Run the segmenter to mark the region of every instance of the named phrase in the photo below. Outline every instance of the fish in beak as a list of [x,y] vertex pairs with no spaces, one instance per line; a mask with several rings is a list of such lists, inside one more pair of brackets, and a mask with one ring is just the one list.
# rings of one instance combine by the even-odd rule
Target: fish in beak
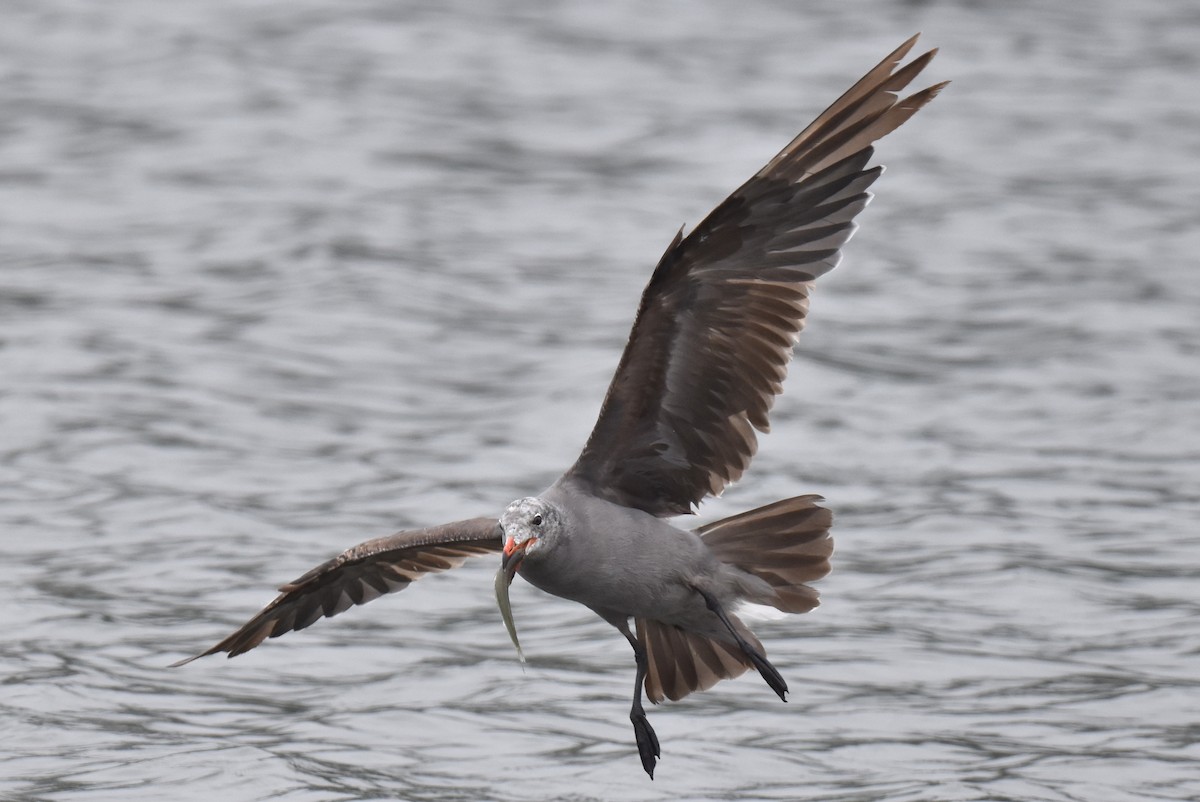
[[521,664],[526,662],[518,637],[512,613],[509,595],[509,588],[521,563],[525,556],[525,549],[537,538],[530,538],[518,543],[511,537],[506,540],[502,561],[495,578],[495,595],[504,623],[517,652]]

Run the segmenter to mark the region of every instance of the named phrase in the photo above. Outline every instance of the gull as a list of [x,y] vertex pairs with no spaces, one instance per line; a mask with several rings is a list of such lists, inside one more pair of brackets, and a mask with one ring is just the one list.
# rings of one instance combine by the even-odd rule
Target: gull
[[830,571],[832,514],[815,494],[800,495],[689,530],[669,523],[742,477],[757,449],[757,433],[768,432],[768,413],[782,386],[794,344],[806,321],[813,282],[836,266],[883,166],[869,166],[875,142],[904,123],[946,86],[939,83],[900,99],[900,95],[938,52],[933,49],[900,66],[918,38],[913,36],[875,66],[687,235],[679,231],[661,257],[642,296],[632,330],[592,432],[576,462],[543,493],[513,501],[502,513],[398,533],[359,544],[281,587],[279,595],[241,628],[209,649],[174,666],[221,651],[236,657],[270,639],[402,589],[425,575],[458,567],[474,556],[500,554],[495,593],[506,625],[523,661],[507,597],[516,574],[545,592],[583,604],[621,633],[633,648],[636,670],[630,717],[642,766],[652,780],[662,749],[641,702],[675,701],[754,668],[783,702],[789,688],[739,614],[744,605],[766,606],[782,614],[806,613],[818,605],[818,593],[808,585]]

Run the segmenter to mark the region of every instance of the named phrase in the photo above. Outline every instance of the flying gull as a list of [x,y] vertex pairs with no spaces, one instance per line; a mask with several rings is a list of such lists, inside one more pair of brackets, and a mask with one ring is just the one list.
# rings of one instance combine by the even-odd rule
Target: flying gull
[[652,779],[661,748],[642,706],[642,694],[653,703],[681,698],[754,668],[784,702],[788,687],[736,610],[744,603],[770,606],[783,613],[805,613],[818,605],[817,592],[806,584],[829,573],[831,513],[814,494],[790,498],[688,531],[668,522],[741,477],[757,448],[756,432],[768,431],[768,412],[782,385],[794,343],[805,322],[813,282],[837,265],[883,166],[868,167],[874,142],[900,126],[937,94],[944,82],[900,99],[898,94],[928,65],[936,49],[899,66],[917,40],[913,36],[866,74],[765,166],[707,216],[689,235],[677,234],[653,271],[594,429],[576,462],[544,493],[512,502],[499,517],[486,516],[400,533],[359,544],[281,587],[279,596],[234,633],[193,659],[215,653],[242,654],[263,642],[404,588],[424,575],[456,568],[473,556],[502,554],[496,585],[498,605],[516,645],[507,588],[517,573],[542,590],[585,605],[618,630],[633,648],[637,671],[630,717],[642,765]]

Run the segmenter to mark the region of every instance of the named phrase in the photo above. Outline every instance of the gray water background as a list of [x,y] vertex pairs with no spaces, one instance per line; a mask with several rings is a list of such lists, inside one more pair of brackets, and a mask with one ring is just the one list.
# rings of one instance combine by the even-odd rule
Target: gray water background
[[[0,795],[4,800],[1038,800],[1104,802],[1200,799],[1200,7],[1188,2],[477,3],[28,0],[3,3],[0,43]],[[746,479],[701,512],[705,520],[802,492],[821,492],[838,514],[836,562],[817,612],[758,628],[793,693],[785,706],[753,675],[649,712],[665,751],[653,784],[641,773],[627,717],[633,663],[622,638],[586,610],[517,584],[513,603],[531,665],[519,667],[491,599],[492,561],[481,561],[242,656],[163,668],[223,636],[272,597],[272,588],[361,539],[491,511],[554,480],[586,438],[651,266],[681,223],[695,223],[875,61],[914,31],[944,50],[927,75],[954,85],[878,150],[889,167],[842,265],[822,282],[772,429]]]

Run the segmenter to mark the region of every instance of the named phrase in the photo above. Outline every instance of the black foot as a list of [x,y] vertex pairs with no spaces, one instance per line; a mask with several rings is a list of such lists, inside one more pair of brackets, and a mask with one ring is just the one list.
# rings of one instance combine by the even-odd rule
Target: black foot
[[644,769],[653,781],[656,760],[660,755],[660,746],[656,735],[643,711],[631,711],[630,718],[633,725],[641,761]]
[[760,653],[752,648],[745,648],[744,651],[750,659],[762,677],[783,702],[787,702],[786,695],[788,691],[788,687],[784,679],[770,662]]
[[704,599],[709,610],[715,613],[732,636],[740,649],[747,656],[763,678],[780,699],[785,702],[788,689],[787,684],[779,673],[763,654],[748,643],[742,636],[730,620],[715,597],[706,591],[699,588],[695,588]]

